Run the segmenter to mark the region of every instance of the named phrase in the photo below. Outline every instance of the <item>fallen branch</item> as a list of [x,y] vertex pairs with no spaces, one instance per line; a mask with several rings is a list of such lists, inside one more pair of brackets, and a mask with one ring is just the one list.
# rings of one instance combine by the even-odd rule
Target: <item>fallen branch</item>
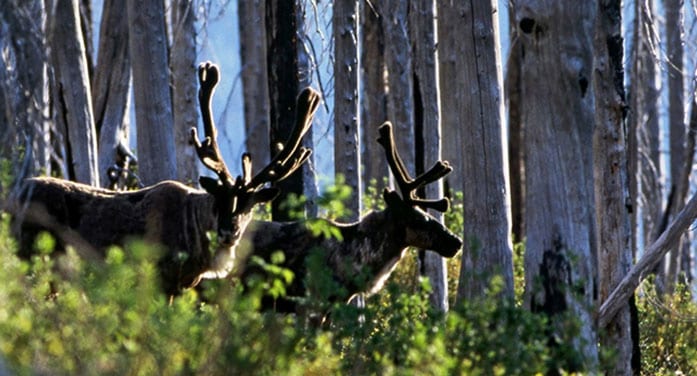
[[620,308],[626,305],[631,295],[639,284],[658,263],[668,251],[675,247],[683,234],[689,227],[697,217],[697,193],[695,193],[690,200],[656,241],[647,248],[644,254],[613,291],[605,302],[601,306],[598,313],[598,327],[603,328],[608,324]]

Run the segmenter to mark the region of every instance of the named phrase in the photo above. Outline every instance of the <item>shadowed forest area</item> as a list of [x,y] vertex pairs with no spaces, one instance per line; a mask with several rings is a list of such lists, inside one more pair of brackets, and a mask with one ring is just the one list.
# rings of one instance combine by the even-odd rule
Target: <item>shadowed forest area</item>
[[648,375],[697,374],[694,224],[697,208],[693,169],[697,128],[697,6],[691,1],[664,0],[559,2],[542,0],[402,1],[241,0],[237,1],[4,0],[0,14],[0,198],[3,210],[0,225],[0,374],[498,374],[575,374]]

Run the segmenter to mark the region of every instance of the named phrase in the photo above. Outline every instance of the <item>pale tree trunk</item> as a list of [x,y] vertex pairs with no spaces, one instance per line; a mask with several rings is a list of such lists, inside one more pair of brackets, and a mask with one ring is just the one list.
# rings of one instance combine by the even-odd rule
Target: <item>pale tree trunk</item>
[[242,68],[241,75],[243,88],[246,146],[246,150],[253,156],[253,174],[257,172],[267,165],[270,159],[269,143],[269,101],[267,81],[265,14],[265,0],[244,0],[238,2],[238,17],[240,41],[240,56]]
[[[594,306],[594,206],[592,178],[593,97],[591,83],[593,66],[592,45],[596,7],[595,2],[582,2],[564,3],[540,0],[521,0],[516,3],[515,13],[521,42],[525,52],[521,62],[521,116],[526,127],[525,142],[526,193],[525,230],[526,235],[525,272],[526,288],[524,300],[526,306],[549,317],[550,342],[563,341],[577,351],[581,357],[576,361],[569,360],[565,366],[566,371],[585,370],[592,373],[598,365],[597,342],[593,316]],[[571,317],[578,319],[579,331],[570,338],[564,336],[564,321]]]
[[414,122],[413,90],[411,53],[408,32],[408,2],[400,0],[385,0],[379,4],[385,39],[385,64],[388,77],[389,92],[387,105],[388,119],[393,123],[396,144],[405,165],[407,171],[415,171]]
[[95,129],[88,69],[83,38],[79,23],[78,5],[77,0],[57,0],[55,7],[55,13],[51,22],[51,48],[55,70],[57,110],[62,122],[67,129],[64,135],[68,155],[68,171],[70,179],[90,185],[99,186],[99,178],[96,129]]
[[197,127],[198,117],[196,55],[196,3],[192,0],[177,0],[172,2],[172,28],[173,40],[171,54],[173,111],[177,180],[188,184],[197,183],[198,174],[198,160],[194,149],[190,143],[190,129]]
[[[455,171],[463,171],[462,134],[462,122],[456,109],[461,105],[461,101],[453,95],[447,94],[457,92],[463,84],[453,79],[457,74],[457,61],[462,58],[458,54],[457,46],[462,35],[452,32],[457,26],[460,21],[460,16],[449,11],[453,8],[453,2],[449,0],[437,0],[437,12],[439,81],[441,96],[441,125],[444,136],[442,140],[442,157],[450,163]],[[452,173],[444,178],[446,195],[452,196],[456,191],[460,191],[463,181],[461,173]]]
[[[598,229],[598,280],[599,302],[606,300],[612,291],[631,268],[632,258],[630,215],[627,204],[629,197],[628,193],[626,143],[624,124],[626,109],[624,86],[623,55],[623,39],[621,33],[621,0],[603,0],[599,2],[594,43],[595,57],[593,73],[593,87],[595,94],[594,166],[596,218]],[[615,351],[615,362],[605,369],[605,374],[618,375],[632,375],[632,344],[630,308],[628,304],[620,310],[600,336],[600,343],[603,348]]]
[[[417,141],[417,148],[422,149],[417,151],[416,173],[420,174],[441,159],[440,97],[438,83],[438,72],[436,44],[435,0],[427,1],[420,1],[410,2],[409,19],[409,27],[412,50],[414,77],[413,85],[414,91],[415,134],[418,140],[424,140],[420,146]],[[432,306],[443,312],[448,310],[448,300],[447,271],[445,259],[433,251],[425,250],[420,254],[421,268],[421,274],[429,278],[432,289],[429,299]],[[425,186],[425,198],[438,198],[443,197],[443,188],[441,180]],[[443,213],[431,209],[430,213],[437,219],[442,222],[444,218]]]
[[137,145],[139,161],[139,172],[144,184],[150,185],[163,180],[176,179],[177,173],[172,111],[167,44],[167,36],[165,32],[165,13],[163,1],[154,0],[141,1],[127,0],[129,31],[129,49],[131,57],[137,129]]
[[109,186],[110,181],[107,170],[117,162],[117,156],[119,145],[127,147],[129,130],[128,112],[130,99],[131,69],[128,47],[128,21],[126,9],[120,0],[106,0],[103,5],[97,62],[92,89],[92,98],[94,106],[95,124],[99,137],[99,151],[100,182],[104,187]]
[[455,75],[447,80],[468,84],[459,86],[455,92],[442,92],[443,96],[454,97],[461,105],[449,111],[456,111],[458,119],[468,119],[460,123],[464,137],[460,140],[463,156],[462,183],[464,214],[464,242],[458,290],[458,301],[485,297],[492,286],[492,278],[501,277],[501,297],[513,298],[513,278],[512,247],[510,237],[510,211],[507,181],[507,154],[504,145],[505,133],[504,122],[503,84],[500,52],[498,48],[499,33],[496,6],[491,0],[476,0],[466,4],[453,5],[449,10],[443,7],[443,11],[461,16],[450,31],[459,36],[455,45],[456,60]]
[[[0,71],[0,157],[10,161],[13,167],[12,174],[19,182],[25,176],[35,175],[42,172],[50,174],[50,148],[49,95],[47,64],[48,58],[45,36],[46,22],[46,11],[41,3],[14,0],[8,2],[0,13],[0,52],[0,63],[3,67]],[[20,160],[21,156],[19,145],[23,146],[25,151],[24,160]]]
[[645,244],[649,244],[658,237],[659,220],[663,207],[663,200],[661,180],[659,113],[658,114],[660,78],[657,68],[657,57],[658,49],[657,32],[653,22],[655,18],[652,0],[637,4],[635,11],[634,35],[632,59],[632,68],[630,74],[630,92],[631,104],[628,146],[629,150],[630,194],[634,210],[632,214],[632,228],[637,229],[639,221],[644,230],[642,239],[635,235],[635,246],[640,240]]
[[351,188],[352,192],[346,203],[346,207],[350,212],[342,219],[352,221],[360,219],[362,202],[361,193],[360,159],[358,89],[358,68],[359,64],[358,47],[358,24],[359,14],[358,1],[339,0],[333,2],[333,18],[332,25],[334,45],[334,80],[335,84],[334,99],[334,158],[335,174],[344,176],[346,186]]
[[504,89],[508,112],[508,156],[511,208],[511,231],[514,242],[522,242],[525,236],[524,232],[525,186],[524,153],[523,143],[524,131],[524,125],[521,118],[520,97],[520,61],[522,57],[522,47],[518,39],[518,35],[513,10],[509,8],[509,25],[510,45],[509,54],[506,64],[506,76],[504,80]]
[[360,80],[362,88],[360,104],[361,110],[361,132],[363,176],[364,192],[375,181],[376,192],[381,192],[386,186],[383,182],[385,177],[389,176],[387,164],[382,150],[376,140],[378,133],[378,127],[387,120],[387,101],[385,75],[384,36],[381,20],[375,7],[370,2],[360,1],[361,12],[359,21],[360,25],[359,32],[361,43],[361,61],[360,68],[361,76]]
[[[681,0],[668,0],[663,3],[665,7],[667,60],[666,68],[668,72],[668,109],[670,144],[670,171],[671,189],[674,195],[672,205],[667,215],[673,215],[683,207],[685,197],[678,197],[677,193],[682,167],[685,162],[685,141],[686,129],[684,121],[685,109],[684,101],[683,66],[683,55],[684,23],[682,6],[685,3]],[[668,294],[672,293],[677,277],[680,252],[683,246],[684,238],[677,247],[669,253],[667,268],[660,269],[659,276],[663,273],[664,292]]]

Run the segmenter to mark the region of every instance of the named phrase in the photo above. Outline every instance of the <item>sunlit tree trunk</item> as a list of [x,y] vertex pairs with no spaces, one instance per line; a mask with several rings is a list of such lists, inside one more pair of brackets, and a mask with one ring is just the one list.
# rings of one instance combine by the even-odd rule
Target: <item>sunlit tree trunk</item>
[[55,13],[51,22],[51,36],[50,42],[55,71],[57,112],[61,122],[67,128],[64,134],[68,155],[68,177],[73,180],[95,186],[99,186],[99,177],[97,149],[97,140],[91,98],[91,91],[83,36],[80,28],[78,6],[77,0],[57,0],[55,7]]
[[241,76],[242,80],[244,105],[246,150],[253,156],[253,172],[255,173],[268,164],[270,159],[269,140],[269,101],[267,81],[267,67],[265,19],[265,0],[244,0],[238,2],[238,17],[240,40],[240,56],[242,68]]
[[351,188],[352,193],[346,203],[346,207],[350,212],[344,219],[354,221],[359,219],[361,212],[361,188],[359,126],[358,67],[359,58],[358,43],[358,30],[359,12],[358,1],[336,0],[333,4],[333,21],[332,25],[334,44],[334,80],[335,84],[334,101],[334,159],[335,173],[344,177],[346,185]]
[[197,126],[198,116],[196,58],[196,3],[192,0],[177,0],[172,2],[172,17],[173,21],[171,27],[173,39],[171,58],[174,132],[177,168],[177,179],[182,182],[189,183],[196,182],[198,177],[198,160],[194,149],[190,143],[190,129]]
[[451,8],[441,8],[445,12],[459,15],[459,21],[453,24],[450,32],[460,36],[455,43],[456,64],[454,76],[446,78],[451,81],[468,84],[458,86],[454,92],[442,92],[443,96],[453,97],[461,104],[450,111],[456,111],[456,118],[468,120],[460,122],[462,138],[459,143],[464,156],[462,174],[464,241],[458,293],[458,301],[484,297],[490,289],[494,277],[500,278],[501,295],[513,299],[513,279],[512,248],[510,238],[510,213],[507,178],[504,120],[503,85],[500,51],[498,45],[499,34],[495,3],[490,0],[476,0],[465,4],[452,3]]
[[117,162],[117,154],[119,145],[128,145],[129,124],[128,113],[130,98],[131,70],[128,46],[128,21],[126,9],[120,0],[106,0],[103,5],[98,54],[92,89],[92,100],[94,105],[95,123],[99,137],[98,142],[99,148],[100,184],[105,187],[109,185],[110,181],[107,170]]
[[165,11],[163,2],[155,0],[143,1],[127,0],[129,27],[129,48],[131,57],[137,129],[137,147],[139,159],[139,174],[144,184],[149,185],[164,180],[177,178],[172,109],[167,44],[168,39],[165,30]]
[[[599,301],[603,302],[628,272],[632,264],[630,217],[628,202],[629,198],[627,174],[626,138],[624,124],[627,106],[624,89],[623,48],[623,39],[621,33],[621,0],[600,0],[598,9],[594,45],[593,87],[595,92],[595,109],[594,162],[596,218],[598,229],[598,279]],[[607,366],[604,373],[615,375],[632,375],[632,353],[633,349],[629,305],[626,305],[613,319],[599,337],[602,348],[615,351],[615,362]]]
[[[580,354],[580,358],[570,359],[564,368],[568,371],[584,369],[592,373],[598,363],[596,334],[593,315],[594,305],[594,207],[592,179],[593,96],[591,82],[593,70],[592,42],[597,4],[590,2],[563,3],[546,0],[518,0],[515,5],[516,23],[525,54],[521,61],[521,117],[526,127],[525,142],[526,193],[525,230],[526,236],[525,271],[526,287],[524,303],[531,310],[549,316],[550,344],[570,346]],[[563,335],[564,321],[570,317],[577,319],[580,331],[570,338]]]

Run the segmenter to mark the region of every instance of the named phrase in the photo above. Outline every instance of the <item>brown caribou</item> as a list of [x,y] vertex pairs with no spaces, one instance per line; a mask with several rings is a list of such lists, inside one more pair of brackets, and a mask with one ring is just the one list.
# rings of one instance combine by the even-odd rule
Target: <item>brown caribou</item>
[[[211,112],[211,98],[221,76],[218,67],[207,61],[198,67],[200,108],[206,137],[201,142],[194,127],[191,131],[191,137],[201,163],[216,174],[217,178],[200,176],[200,184],[203,190],[195,189],[175,181],[165,181],[139,190],[120,192],[98,188],[65,180],[45,177],[26,179],[16,195],[11,209],[20,241],[20,256],[31,256],[33,240],[38,231],[49,230],[58,240],[61,248],[67,243],[77,243],[93,249],[100,258],[109,245],[122,245],[130,238],[142,238],[147,242],[161,246],[163,252],[158,264],[163,290],[170,295],[177,295],[182,289],[196,286],[202,278],[223,278],[232,270],[236,247],[252,216],[256,204],[272,200],[279,192],[277,188],[265,185],[282,180],[301,166],[310,156],[311,150],[300,146],[302,138],[310,128],[314,114],[320,102],[320,95],[310,88],[303,90],[297,98],[296,123],[293,132],[282,149],[267,166],[252,177],[251,155],[245,153],[242,158],[242,175],[233,178],[224,162],[217,144],[217,132]],[[208,235],[217,232],[217,242],[211,242]]]
[[[281,266],[294,272],[295,278],[287,288],[287,297],[305,297],[309,287],[305,283],[309,273],[316,272],[308,269],[308,263],[312,257],[318,257],[322,268],[329,276],[337,288],[329,298],[331,302],[346,302],[359,293],[372,294],[380,290],[410,246],[432,250],[445,257],[453,257],[462,247],[462,240],[424,210],[429,208],[442,212],[448,211],[449,203],[447,198],[432,200],[417,198],[416,190],[447,175],[452,169],[447,162],[439,161],[428,171],[412,179],[408,173],[395,147],[391,124],[387,122],[380,127],[378,141],[385,150],[388,163],[401,194],[385,188],[383,195],[386,206],[384,210],[370,212],[358,222],[346,224],[323,220],[325,226],[334,226],[341,235],[337,237],[327,237],[312,232],[307,221],[281,222],[253,221],[243,239],[244,244],[249,244],[249,255],[259,257],[270,263],[274,252],[282,251],[285,257]],[[280,312],[296,312],[295,299],[264,300],[264,308],[275,309]],[[240,269],[241,281],[246,282],[263,272],[253,263],[246,262]],[[238,251],[245,252],[243,244]]]

